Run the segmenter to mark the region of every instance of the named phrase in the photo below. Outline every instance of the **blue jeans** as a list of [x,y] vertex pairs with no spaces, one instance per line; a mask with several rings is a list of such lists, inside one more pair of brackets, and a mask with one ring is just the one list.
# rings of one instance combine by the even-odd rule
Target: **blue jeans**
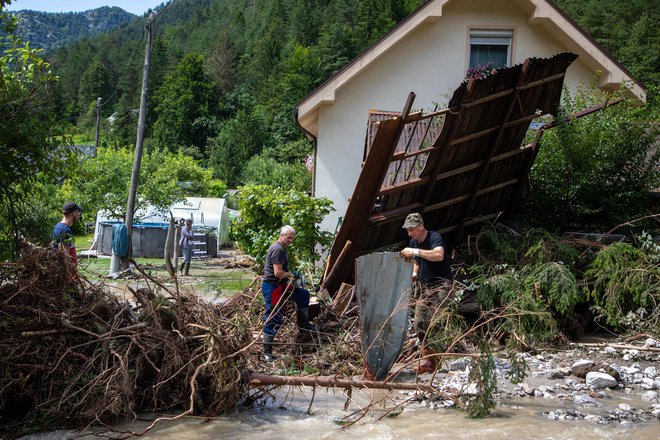
[[264,298],[265,308],[264,320],[266,323],[264,327],[263,332],[274,337],[282,324],[283,310],[285,302],[289,297],[293,297],[294,302],[296,303],[297,309],[303,309],[309,306],[310,295],[309,291],[301,288],[292,288],[283,293],[284,287],[276,283],[262,282],[262,294]]
[[183,262],[190,262],[191,260],[192,251],[192,247],[181,247],[182,252],[183,256]]

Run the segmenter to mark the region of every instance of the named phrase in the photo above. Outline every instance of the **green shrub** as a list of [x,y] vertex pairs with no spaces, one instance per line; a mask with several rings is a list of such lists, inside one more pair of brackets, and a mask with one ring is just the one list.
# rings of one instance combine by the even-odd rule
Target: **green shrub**
[[584,297],[579,290],[575,276],[563,263],[549,262],[535,267],[525,279],[524,283],[527,290],[532,290],[536,294],[540,294],[542,299],[550,306],[562,315],[568,315],[573,311],[576,305],[584,301]]
[[278,188],[292,189],[298,191],[310,191],[312,182],[312,175],[307,169],[302,161],[289,163],[278,163],[275,159],[265,156],[259,155],[250,159],[243,172],[243,181],[249,185],[267,185]]
[[279,188],[265,185],[244,186],[239,189],[239,204],[241,216],[238,220],[232,223],[232,236],[241,249],[256,259],[259,264],[263,266],[264,258],[269,246],[278,238],[280,228],[288,223],[298,231],[296,239],[289,249],[290,267],[295,267],[300,262],[313,262],[319,259],[317,245],[328,246],[331,238],[331,234],[320,229],[318,225],[327,214],[331,212],[331,202],[324,198],[313,198],[305,193],[293,190],[285,191]]
[[[530,173],[531,192],[527,198],[527,215],[540,224],[556,227],[562,227],[577,222],[616,225],[643,214],[647,192],[660,184],[660,176],[657,171],[660,163],[660,149],[655,147],[660,129],[656,123],[643,120],[638,110],[624,102],[584,117],[565,123],[545,132],[535,163]],[[562,103],[562,117],[581,110],[597,102],[602,102],[604,98],[595,92],[586,93],[581,91],[572,99],[567,92]]]
[[658,320],[658,306],[660,306],[660,268],[657,264],[656,256],[650,254],[627,243],[619,242],[611,245],[598,252],[585,274],[585,287],[593,304],[593,309],[599,319],[604,319],[605,323],[618,330],[629,326],[635,321],[634,316],[642,319],[651,317],[647,321],[647,325],[657,330]]

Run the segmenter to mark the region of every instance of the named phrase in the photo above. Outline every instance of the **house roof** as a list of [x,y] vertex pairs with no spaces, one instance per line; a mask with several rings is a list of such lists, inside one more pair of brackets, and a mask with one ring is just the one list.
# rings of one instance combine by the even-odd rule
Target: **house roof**
[[[530,145],[521,146],[530,122],[546,114],[556,115],[566,70],[577,57],[573,53],[562,53],[547,59],[528,59],[522,64],[498,70],[495,75],[482,79],[473,78],[462,83],[453,94],[447,109],[427,114],[410,113],[414,98],[412,92],[400,116],[381,121],[331,250],[328,265],[331,269],[323,283],[329,292],[335,292],[343,281],[353,283],[354,258],[359,255],[405,242],[406,234],[401,226],[406,215],[412,212],[421,212],[427,229],[441,231],[450,249],[466,233],[486,222],[494,221],[514,206],[537,153],[540,136]],[[402,180],[395,176],[389,182],[386,177],[392,168],[403,175]],[[440,130],[418,129],[426,121],[427,128],[435,124],[441,126]],[[410,134],[423,132],[421,136]]]
[[[625,84],[631,94],[642,102],[646,102],[646,92],[644,86],[633,78],[631,73],[569,17],[552,0],[512,0],[528,14],[530,24],[543,27],[563,42],[567,49],[578,55],[583,63],[594,71],[600,71],[598,87],[605,90],[614,90]],[[443,7],[453,0],[429,0],[401,22],[377,42],[319,86],[298,103],[296,110],[296,119],[307,135],[318,136],[318,110],[322,105],[334,103],[336,92],[369,65],[391,49],[400,40],[413,32],[422,25],[440,20],[443,14]]]

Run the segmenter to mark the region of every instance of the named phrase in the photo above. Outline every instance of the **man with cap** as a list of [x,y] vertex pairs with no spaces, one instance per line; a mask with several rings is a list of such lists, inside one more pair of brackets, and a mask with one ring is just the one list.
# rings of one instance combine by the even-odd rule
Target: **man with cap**
[[427,346],[426,341],[427,332],[437,308],[445,301],[451,290],[453,277],[448,259],[446,255],[446,246],[440,233],[433,231],[429,231],[425,228],[423,219],[419,213],[411,213],[407,217],[403,225],[411,239],[409,246],[400,251],[403,258],[414,258],[412,278],[418,293],[415,308],[415,317],[414,322],[415,330],[422,346],[421,355],[421,362],[416,371],[421,374],[435,371],[437,364],[434,350]]
[[298,330],[302,332],[312,332],[317,330],[310,321],[309,312],[310,292],[305,289],[293,286],[293,282],[296,277],[295,270],[290,272],[287,247],[292,244],[296,236],[296,231],[292,226],[286,225],[281,228],[278,240],[270,246],[267,252],[264,265],[264,275],[262,283],[262,292],[265,307],[263,335],[263,349],[261,357],[261,361],[272,362],[278,357],[272,353],[274,338],[282,325],[284,304],[287,298],[292,297],[296,305],[296,314]]
[[62,249],[65,253],[69,255],[74,265],[77,265],[77,257],[73,232],[71,228],[82,216],[82,208],[74,202],[68,202],[63,205],[62,212],[63,216],[61,221],[55,225],[54,229],[51,236],[51,249],[54,250]]

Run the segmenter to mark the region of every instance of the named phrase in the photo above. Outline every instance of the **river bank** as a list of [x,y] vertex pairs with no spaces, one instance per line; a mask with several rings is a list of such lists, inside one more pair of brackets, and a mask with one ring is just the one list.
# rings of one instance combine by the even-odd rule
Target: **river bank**
[[[514,384],[505,377],[511,366],[505,358],[496,357],[498,385],[497,404],[491,415],[483,419],[468,419],[452,399],[438,398],[437,394],[407,391],[355,390],[348,396],[343,390],[305,387],[281,387],[270,391],[271,398],[264,401],[262,406],[238,411],[234,416],[209,419],[189,418],[162,422],[142,437],[150,439],[213,439],[222,438],[251,439],[343,439],[366,438],[391,439],[444,438],[537,439],[655,439],[660,428],[660,345],[650,337],[618,349],[622,344],[612,340],[600,343],[572,344],[568,349],[518,354],[528,366],[528,375],[522,383]],[[468,382],[469,365],[468,358],[447,359],[435,375],[425,374],[418,377],[420,381],[434,385],[440,392],[449,393],[474,387]],[[147,418],[113,426],[113,432],[94,430],[82,436],[71,431],[60,431],[24,438],[58,440],[70,438],[97,439],[101,436],[120,437],[122,433],[143,431],[150,423]],[[411,370],[401,369],[395,381],[414,382],[416,377]]]

